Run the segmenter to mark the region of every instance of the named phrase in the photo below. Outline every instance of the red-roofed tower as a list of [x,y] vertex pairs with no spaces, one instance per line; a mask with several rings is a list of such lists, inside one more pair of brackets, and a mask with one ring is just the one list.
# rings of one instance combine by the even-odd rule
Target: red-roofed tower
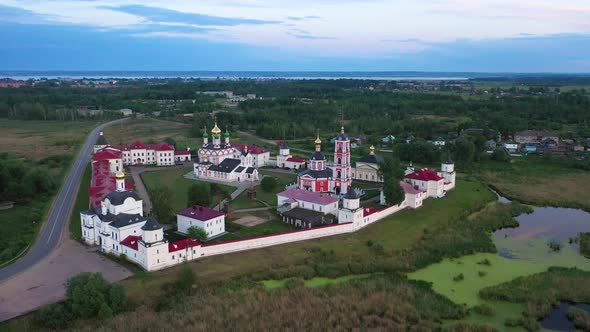
[[352,175],[350,159],[350,140],[344,131],[344,126],[341,126],[340,132],[336,137],[335,142],[333,184],[334,191],[338,194],[346,194],[351,187]]

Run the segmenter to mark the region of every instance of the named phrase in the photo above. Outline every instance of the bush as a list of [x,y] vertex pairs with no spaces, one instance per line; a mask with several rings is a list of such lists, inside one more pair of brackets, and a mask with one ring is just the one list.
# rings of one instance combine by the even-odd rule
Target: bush
[[486,258],[486,259],[483,260],[478,262],[477,264],[482,265],[491,266],[491,264],[490,260]]
[[115,314],[125,311],[128,307],[128,300],[123,288],[119,285],[111,285],[98,273],[89,273],[85,272],[71,278],[67,281],[66,288],[66,300],[64,304],[54,304],[38,311],[33,320],[34,324],[40,327],[55,329],[62,329],[68,327],[75,318],[91,318],[98,317],[102,319],[106,319],[111,317]]
[[584,256],[588,258],[590,258],[590,232],[586,232],[584,233],[580,233],[579,236],[579,241],[580,253]]
[[68,310],[64,304],[53,304],[43,308],[35,313],[33,319],[33,324],[37,326],[52,329],[64,329],[70,326],[73,320],[73,314]]
[[478,275],[481,277],[483,277],[487,275],[487,272],[485,271],[478,271]]
[[453,281],[457,282],[465,280],[464,279],[464,275],[461,273],[453,277]]
[[478,305],[473,308],[474,312],[478,313],[478,314],[491,317],[495,315],[495,311],[492,307],[485,305]]
[[263,190],[267,192],[271,192],[275,189],[278,184],[278,183],[277,179],[271,176],[265,176],[262,180],[260,185]]
[[302,278],[294,277],[293,277],[286,280],[284,286],[287,289],[292,289],[302,287],[304,287],[304,281]]
[[184,263],[178,275],[177,280],[175,284],[177,291],[181,293],[189,294],[192,290],[193,285],[197,282],[197,276],[188,264],[189,263]]
[[568,319],[569,319],[573,322],[575,327],[583,331],[590,331],[590,313],[575,307],[570,307],[568,310],[567,315]]

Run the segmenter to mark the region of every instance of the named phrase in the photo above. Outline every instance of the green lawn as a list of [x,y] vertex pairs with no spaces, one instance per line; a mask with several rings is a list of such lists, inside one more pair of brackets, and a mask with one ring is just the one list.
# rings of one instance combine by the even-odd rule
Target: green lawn
[[[188,189],[196,180],[188,179],[184,178],[184,175],[192,170],[191,166],[179,169],[162,170],[142,173],[141,177],[145,186],[148,191],[157,186],[164,186],[169,188],[173,192],[172,206],[175,212],[185,209],[187,206],[187,195]],[[219,185],[228,193],[234,192],[236,188],[232,186],[224,185]],[[210,206],[212,207],[220,203],[221,197],[214,197]]]
[[70,238],[76,240],[81,239],[82,235],[81,231],[80,216],[79,212],[85,210],[89,209],[89,200],[88,189],[90,185],[91,177],[91,166],[89,163],[85,169],[80,185],[80,188],[78,194],[75,205],[74,205],[71,216],[69,226]]
[[287,174],[279,172],[274,172],[269,169],[263,169],[259,171],[261,176],[272,176],[278,180],[278,185],[272,191],[268,192],[262,189],[261,186],[255,186],[257,200],[252,200],[248,198],[247,191],[243,192],[242,194],[232,201],[232,207],[235,209],[254,208],[267,206],[259,201],[263,201],[272,206],[276,206],[277,201],[276,198],[276,194],[283,191],[286,185],[294,183],[296,181],[296,177],[295,173],[291,174]]
[[0,210],[0,266],[9,261],[26,250],[29,245],[34,241],[40,226],[46,215],[50,200],[49,199],[40,197],[35,203],[24,205],[16,205],[12,209]]
[[[349,275],[335,278],[317,277],[312,278],[304,281],[304,285],[307,287],[321,287],[333,284],[337,284],[353,280],[366,278],[370,276],[370,274],[359,274],[357,275]],[[279,288],[284,286],[288,279],[282,279],[280,280],[265,280],[261,281],[264,287],[268,289],[274,289]]]
[[226,231],[230,233],[211,241],[214,242],[219,242],[231,240],[247,238],[256,236],[267,235],[294,230],[294,228],[277,219],[275,220],[271,220],[261,224],[251,227],[247,227],[230,222],[226,222]]

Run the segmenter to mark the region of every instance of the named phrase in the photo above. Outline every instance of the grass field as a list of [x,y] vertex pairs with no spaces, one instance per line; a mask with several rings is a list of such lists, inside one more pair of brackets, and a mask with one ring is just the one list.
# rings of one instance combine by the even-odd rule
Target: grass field
[[246,191],[232,201],[232,207],[235,209],[254,208],[267,206],[259,201],[262,201],[271,206],[276,206],[277,201],[276,194],[283,191],[286,185],[294,183],[296,181],[296,177],[295,173],[291,174],[288,174],[280,172],[275,172],[270,169],[260,169],[260,176],[272,176],[278,180],[278,185],[270,192],[265,191],[259,185],[254,187],[256,191],[256,196],[257,200],[252,200],[248,198]]
[[121,122],[105,129],[104,134],[107,139],[110,143],[115,145],[124,144],[129,144],[137,140],[147,143],[161,143],[165,138],[170,137],[177,141],[177,149],[186,149],[186,144],[190,144],[191,148],[196,146],[196,139],[189,137],[189,133],[190,125],[184,123],[160,120],[147,118],[148,119],[133,119]]
[[37,161],[48,157],[60,155],[68,155],[72,156],[83,142],[88,134],[100,122],[88,121],[65,122],[57,121],[24,121],[3,119],[0,123],[0,151],[5,152],[12,152],[18,155]]
[[[432,199],[426,200],[424,206],[417,210],[405,210],[370,226],[355,233],[299,242],[201,259],[189,265],[197,272],[201,281],[205,283],[210,283],[266,269],[287,267],[301,263],[313,256],[309,248],[320,248],[325,251],[332,251],[336,257],[346,260],[355,257],[362,259],[374,257],[375,253],[366,245],[368,240],[381,243],[386,251],[392,251],[401,250],[409,247],[419,239],[425,227],[435,232],[438,227],[443,227],[453,218],[467,210],[495,199],[494,195],[482,184],[477,182],[461,181],[455,190],[451,192],[443,199]],[[177,274],[180,267],[174,267],[163,271],[153,272],[153,276],[145,287],[155,290],[159,290],[162,283],[171,281]],[[132,297],[140,301],[151,301],[144,293],[144,287],[136,277],[122,282]]]
[[[184,175],[192,170],[192,166],[187,166],[189,167],[179,169],[161,170],[149,172],[145,172],[140,175],[148,191],[157,186],[164,186],[169,188],[173,192],[172,205],[174,211],[179,211],[187,207],[187,195],[188,189],[196,180],[187,179],[183,177]],[[226,192],[230,193],[234,191],[236,187],[224,185],[220,185]],[[211,206],[217,205],[222,200],[218,197],[214,197],[212,201]]]
[[529,204],[541,206],[545,205],[580,208],[590,211],[590,191],[581,183],[590,183],[590,172],[568,168],[545,162],[536,158],[532,160],[526,158],[522,159],[512,159],[512,163],[488,163],[482,164],[477,172],[477,176],[494,187],[504,196]]
[[[342,283],[354,280],[366,278],[370,276],[370,274],[360,274],[358,275],[349,275],[341,277],[335,278],[315,277],[304,281],[304,285],[307,287],[321,287],[329,285]],[[283,287],[289,279],[282,279],[280,280],[265,280],[261,281],[265,288],[270,289],[274,289]]]
[[76,202],[73,208],[71,217],[69,225],[69,230],[70,238],[75,240],[79,240],[82,236],[80,222],[80,216],[79,212],[85,210],[89,209],[89,200],[88,189],[90,185],[91,177],[91,166],[92,165],[88,164],[85,169],[80,185],[80,187],[76,201]]

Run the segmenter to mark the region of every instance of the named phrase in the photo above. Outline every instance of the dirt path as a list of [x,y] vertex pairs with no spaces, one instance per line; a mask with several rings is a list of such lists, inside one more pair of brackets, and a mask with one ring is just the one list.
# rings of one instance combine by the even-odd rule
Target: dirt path
[[128,269],[98,254],[95,247],[88,247],[69,239],[65,239],[48,257],[20,274],[14,278],[8,279],[0,283],[0,322],[22,315],[35,310],[42,306],[64,300],[65,294],[65,284],[67,279],[82,272],[100,272],[110,283],[121,280],[133,275]]

